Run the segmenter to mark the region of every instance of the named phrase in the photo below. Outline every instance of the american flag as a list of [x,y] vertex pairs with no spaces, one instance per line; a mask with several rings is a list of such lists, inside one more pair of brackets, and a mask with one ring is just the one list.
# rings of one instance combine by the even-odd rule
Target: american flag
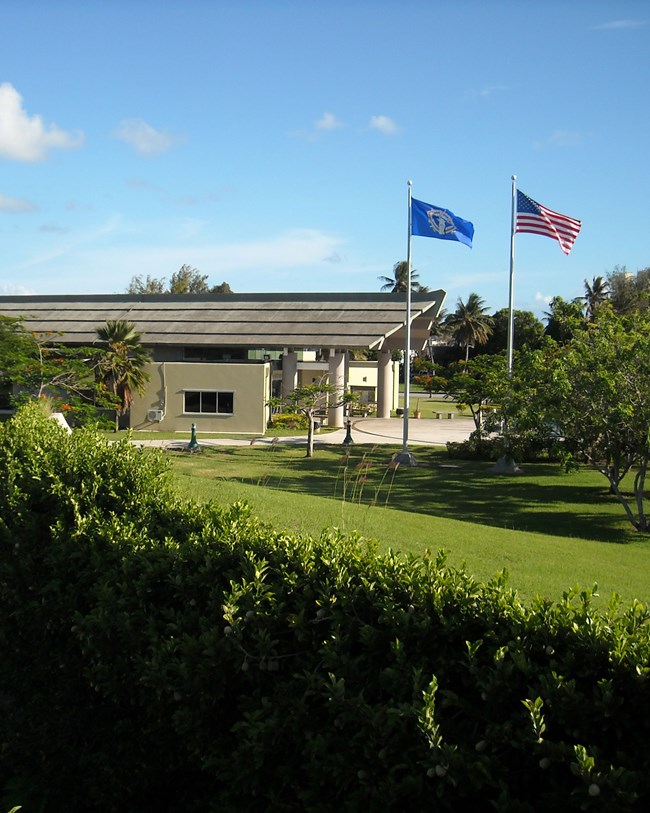
[[517,189],[517,209],[516,232],[530,233],[547,236],[558,241],[563,252],[569,254],[582,225],[581,221],[556,212],[535,201]]

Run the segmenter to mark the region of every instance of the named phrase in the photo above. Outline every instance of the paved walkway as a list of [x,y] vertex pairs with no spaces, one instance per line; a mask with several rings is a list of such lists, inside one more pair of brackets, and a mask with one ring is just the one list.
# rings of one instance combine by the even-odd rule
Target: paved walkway
[[[449,441],[462,441],[468,438],[475,426],[471,418],[455,417],[451,419],[409,419],[409,446],[444,445]],[[351,436],[355,445],[364,444],[380,444],[401,445],[403,441],[403,420],[399,418],[382,419],[376,418],[358,418],[352,421]],[[202,439],[200,433],[197,439],[200,446],[237,446],[289,444],[298,445],[306,443],[306,436],[249,439],[209,438]],[[133,442],[139,445],[176,449],[186,448],[190,439],[157,440],[154,438],[145,440],[139,439]],[[347,435],[347,429],[338,429],[332,432],[314,435],[315,444],[340,445]]]

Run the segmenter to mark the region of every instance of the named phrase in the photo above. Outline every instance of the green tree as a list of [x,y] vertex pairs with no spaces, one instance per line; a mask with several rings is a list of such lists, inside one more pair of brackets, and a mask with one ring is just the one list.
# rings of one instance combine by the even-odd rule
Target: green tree
[[[393,276],[381,276],[377,278],[382,284],[380,291],[384,292],[397,293],[406,293],[408,288],[408,265],[407,261],[401,261],[394,264],[393,269]],[[413,268],[411,271],[411,290],[414,292],[428,292],[428,286],[422,286],[418,281],[419,275]]]
[[[514,340],[513,344],[514,350],[518,350],[525,346],[532,348],[539,348],[543,344],[544,332],[544,324],[531,311],[515,310],[513,315],[514,321]],[[493,314],[492,319],[492,332],[485,343],[481,348],[482,353],[492,355],[505,351],[507,347],[509,308],[503,308]]]
[[140,275],[135,275],[132,278],[125,292],[130,295],[159,294],[168,293],[165,288],[166,278],[157,279],[148,275],[145,279]]
[[150,359],[150,354],[141,344],[141,335],[134,324],[125,320],[108,320],[105,325],[96,329],[98,339],[107,345],[105,352],[99,358],[96,368],[99,379],[118,400],[115,412],[115,431],[119,430],[119,418],[127,413],[133,401],[135,393],[143,394],[149,376],[143,367]]
[[127,294],[135,295],[152,294],[173,294],[177,295],[210,293],[223,294],[230,294],[234,292],[226,281],[210,287],[208,283],[208,275],[201,274],[199,270],[185,263],[179,270],[172,275],[168,284],[165,278],[156,278],[149,275],[145,278],[140,275],[133,276],[126,290]]
[[627,314],[635,310],[647,308],[650,302],[650,267],[639,271],[635,274],[628,272],[625,266],[617,266],[607,275],[607,282],[609,286],[609,299],[615,312],[621,314]]
[[221,283],[213,286],[210,290],[211,293],[220,294],[232,294],[233,292],[229,284],[225,280]]
[[465,303],[459,296],[456,309],[446,320],[446,325],[456,344],[461,347],[465,348],[465,360],[469,360],[469,352],[471,347],[485,344],[492,332],[492,318],[487,315],[487,308],[482,298],[476,293],[472,292]]
[[584,306],[582,298],[576,298],[571,301],[566,301],[562,296],[555,296],[550,303],[550,310],[545,313],[547,324],[545,330],[545,334],[557,342],[563,344],[570,342],[575,334],[583,329],[585,325],[583,310]]
[[14,385],[19,383],[29,365],[32,363],[33,351],[33,344],[20,319],[0,315],[0,395],[3,405],[9,405],[12,398]]
[[313,441],[316,415],[329,407],[340,406],[355,400],[355,396],[348,392],[342,392],[340,388],[328,383],[323,378],[321,381],[310,385],[299,386],[286,396],[269,399],[270,406],[287,408],[294,413],[304,415],[308,421],[308,429],[306,457],[313,458],[314,448]]
[[170,281],[169,290],[170,294],[197,294],[208,293],[210,290],[208,283],[208,275],[201,274],[197,269],[185,264],[176,273],[172,274]]
[[93,372],[98,353],[96,348],[67,346],[54,341],[54,334],[38,334],[27,331],[20,319],[0,316],[0,397],[4,406],[16,406],[34,398],[48,398],[54,411],[62,411],[79,423],[101,423],[101,410],[112,406],[112,401],[102,386],[95,379]]
[[507,362],[504,354],[490,356],[482,354],[466,362],[456,362],[448,367],[444,389],[445,397],[453,399],[458,405],[468,407],[475,424],[475,436],[480,440],[484,434],[485,410],[491,404],[499,404],[508,385]]
[[590,284],[587,279],[584,280],[585,292],[583,298],[585,302],[585,314],[588,321],[592,322],[594,321],[598,310],[602,304],[608,300],[610,292],[610,284],[601,276],[594,276]]
[[[516,382],[504,400],[504,412],[509,423],[520,431],[532,430],[554,442],[569,466],[583,460],[607,477],[611,493],[615,495],[633,526],[639,531],[648,532],[650,528],[644,504],[646,476],[650,459],[650,315],[639,311],[618,317],[609,306],[601,306],[596,322],[575,333],[569,345],[557,345],[551,342],[540,351],[524,354],[515,366]],[[621,483],[629,473],[633,478],[631,490],[626,492]]]

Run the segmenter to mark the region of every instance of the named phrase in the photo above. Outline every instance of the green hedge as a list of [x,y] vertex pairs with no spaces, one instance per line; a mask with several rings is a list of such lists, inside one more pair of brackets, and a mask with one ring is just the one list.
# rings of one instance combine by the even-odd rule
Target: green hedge
[[309,423],[307,416],[297,413],[275,413],[269,422],[269,427],[279,429],[281,428],[307,430]]
[[446,565],[442,556],[418,558],[381,556],[358,540],[328,530],[320,539],[300,538],[264,527],[241,504],[226,508],[185,503],[171,491],[163,455],[108,441],[83,429],[68,436],[32,406],[0,429],[0,796],[4,809],[20,803],[25,813],[267,811],[554,811],[644,809],[650,793],[650,641],[647,611],[640,604],[601,616],[589,607],[589,594],[567,595],[563,602],[521,606],[500,577],[485,586]]

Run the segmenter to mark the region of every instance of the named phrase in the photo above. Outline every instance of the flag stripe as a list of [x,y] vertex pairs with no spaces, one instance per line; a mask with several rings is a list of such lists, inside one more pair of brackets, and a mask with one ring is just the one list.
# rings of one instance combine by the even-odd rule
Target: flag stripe
[[517,191],[517,208],[516,233],[531,233],[549,237],[558,241],[563,252],[568,255],[581,228],[581,221],[554,211],[533,200],[520,191]]

